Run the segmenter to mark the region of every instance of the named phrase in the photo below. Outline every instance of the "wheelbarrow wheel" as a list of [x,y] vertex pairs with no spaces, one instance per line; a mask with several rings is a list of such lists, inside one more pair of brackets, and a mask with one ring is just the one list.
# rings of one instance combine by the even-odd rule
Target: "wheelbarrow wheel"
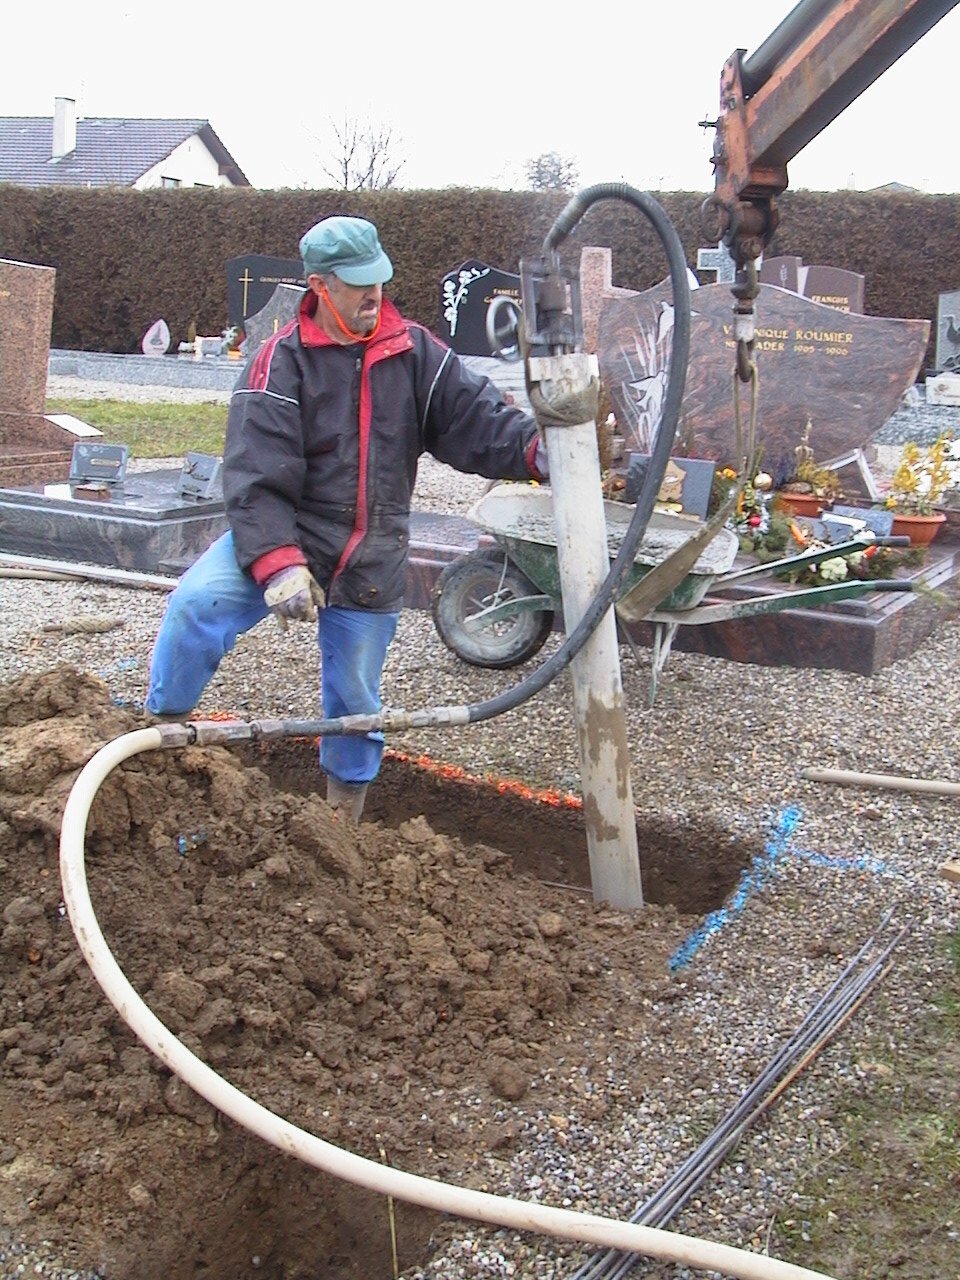
[[470,553],[452,562],[442,571],[433,589],[431,603],[434,625],[444,644],[466,662],[479,667],[501,669],[518,665],[540,651],[553,625],[553,609],[524,609],[481,626],[474,620],[483,610],[510,601],[543,594],[499,549],[485,548]]

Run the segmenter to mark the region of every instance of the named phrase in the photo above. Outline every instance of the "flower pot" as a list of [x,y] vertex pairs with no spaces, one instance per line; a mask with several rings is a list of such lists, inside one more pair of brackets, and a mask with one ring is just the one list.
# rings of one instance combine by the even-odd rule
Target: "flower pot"
[[946,520],[946,516],[942,511],[928,515],[908,514],[895,512],[891,530],[893,536],[909,536],[912,547],[926,547],[931,543]]
[[783,491],[779,491],[776,496],[776,503],[782,508],[794,515],[815,518],[819,517],[823,509],[823,503],[816,495]]

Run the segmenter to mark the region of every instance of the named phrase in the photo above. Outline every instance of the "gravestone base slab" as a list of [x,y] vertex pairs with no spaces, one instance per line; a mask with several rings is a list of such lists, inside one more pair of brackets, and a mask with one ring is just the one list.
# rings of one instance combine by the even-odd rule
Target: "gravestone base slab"
[[160,574],[177,573],[191,563],[228,527],[222,498],[193,500],[182,497],[176,490],[180,472],[166,469],[128,476],[124,485],[102,498],[82,497],[75,486],[57,481],[34,486],[0,488],[0,551]]
[[45,481],[65,480],[69,474],[74,438],[42,415],[23,412],[0,412],[0,483],[14,485],[36,484]]
[[[876,593],[826,606],[791,609],[713,624],[680,626],[671,649],[761,666],[840,670],[870,676],[912,653],[960,604],[960,513],[950,513],[945,528],[927,552],[922,564],[901,569],[902,576],[924,587],[923,593]],[[492,545],[492,540],[461,517],[431,516],[413,520],[411,527],[411,551],[406,608],[429,609],[431,589],[445,564],[480,545]],[[724,596],[726,600],[778,593],[788,588],[780,582],[762,586],[754,582]],[[630,638],[640,647],[652,646],[653,626],[641,623],[629,626]]]
[[14,455],[5,455],[0,452],[0,487],[33,485],[45,481],[66,481],[69,474],[71,462],[71,451],[65,454],[61,451],[35,451]]

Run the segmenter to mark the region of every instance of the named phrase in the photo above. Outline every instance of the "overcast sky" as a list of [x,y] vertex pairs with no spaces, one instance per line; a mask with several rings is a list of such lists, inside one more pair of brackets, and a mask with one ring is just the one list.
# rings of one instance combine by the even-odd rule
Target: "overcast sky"
[[[0,115],[52,115],[55,96],[74,97],[81,116],[207,118],[254,186],[327,187],[337,152],[333,126],[347,118],[391,129],[402,187],[524,187],[526,161],[553,150],[577,167],[580,185],[621,180],[646,190],[711,190],[710,140],[697,122],[717,116],[719,71],[735,48],[753,52],[795,5],[789,0],[726,7],[713,0],[669,0],[665,5],[624,6],[621,0],[589,0],[570,21],[549,4],[484,5],[441,0],[343,5],[288,5],[119,3],[43,4],[33,0],[4,15],[5,55],[0,87]],[[952,126],[960,32],[959,4],[790,164],[790,187],[866,189],[895,181],[930,192],[960,192],[960,161]]]

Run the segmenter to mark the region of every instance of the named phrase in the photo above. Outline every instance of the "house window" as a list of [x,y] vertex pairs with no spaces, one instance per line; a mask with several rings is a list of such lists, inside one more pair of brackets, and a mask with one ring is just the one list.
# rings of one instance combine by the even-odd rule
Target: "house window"
[[173,177],[161,176],[160,183],[161,187],[168,188],[179,188],[181,185],[181,180]]

